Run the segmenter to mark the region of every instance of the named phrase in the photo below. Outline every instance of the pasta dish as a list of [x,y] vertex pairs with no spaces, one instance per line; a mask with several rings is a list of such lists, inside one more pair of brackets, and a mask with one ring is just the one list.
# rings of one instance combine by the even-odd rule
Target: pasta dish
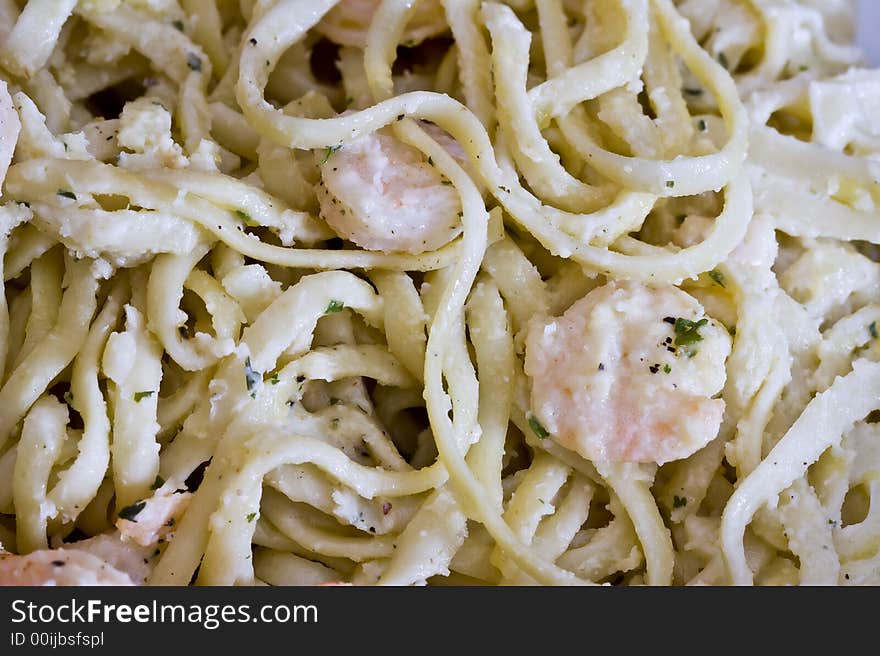
[[568,585],[880,585],[880,389],[880,78],[853,44],[855,3],[832,0],[0,0],[0,421],[0,583],[18,585]]

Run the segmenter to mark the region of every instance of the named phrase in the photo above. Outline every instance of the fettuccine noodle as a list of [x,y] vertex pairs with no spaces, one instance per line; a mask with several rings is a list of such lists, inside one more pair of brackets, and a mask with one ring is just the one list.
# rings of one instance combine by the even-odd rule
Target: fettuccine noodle
[[0,0],[0,456],[0,584],[303,585],[880,584],[880,421],[880,72],[865,67],[853,41],[854,2],[781,0]]

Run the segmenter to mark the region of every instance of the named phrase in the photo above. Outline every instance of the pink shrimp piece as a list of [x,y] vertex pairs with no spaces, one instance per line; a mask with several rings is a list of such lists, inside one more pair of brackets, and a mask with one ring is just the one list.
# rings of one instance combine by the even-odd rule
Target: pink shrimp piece
[[[456,237],[461,231],[461,203],[457,192],[420,151],[385,133],[377,132],[347,142],[337,151],[329,153],[321,165],[322,181],[317,189],[321,215],[330,227],[343,237],[368,250],[417,254],[438,249]],[[444,144],[455,157],[458,144]]]
[[651,462],[660,464],[690,456],[718,435],[725,402],[712,397],[720,391],[726,379],[725,362],[732,345],[726,329],[704,314],[702,306],[691,296],[671,285],[648,286],[637,282],[613,282],[596,289],[570,307],[561,317],[531,324],[526,341],[525,372],[531,379],[531,428],[543,438],[547,432],[559,444],[594,462]]
[[[367,33],[376,10],[381,0],[342,0],[317,24],[316,29],[337,44],[362,48],[365,46]],[[426,39],[446,32],[448,28],[442,8],[437,0],[421,0],[412,18],[407,25],[402,38],[402,43],[408,46],[416,45]]]
[[177,486],[168,481],[155,492],[153,496],[143,501],[143,506],[132,519],[117,519],[115,531],[100,534],[87,539],[65,544],[63,548],[39,550],[26,555],[15,555],[0,551],[0,585],[40,586],[45,585],[140,585],[146,581],[160,552],[159,545],[172,539],[175,525],[185,511],[192,496],[189,492],[176,493]]
[[315,587],[351,587],[354,585],[350,582],[338,581],[332,581],[330,582],[320,583]]
[[130,540],[142,546],[150,546],[156,544],[160,539],[167,538],[172,533],[175,524],[185,511],[193,494],[186,492],[176,493],[177,486],[170,481],[165,483],[148,499],[144,500],[144,506],[132,520],[117,518],[116,525],[123,541]]
[[0,586],[122,586],[135,584],[129,576],[97,556],[85,551],[61,548],[41,550],[23,556],[0,552]]

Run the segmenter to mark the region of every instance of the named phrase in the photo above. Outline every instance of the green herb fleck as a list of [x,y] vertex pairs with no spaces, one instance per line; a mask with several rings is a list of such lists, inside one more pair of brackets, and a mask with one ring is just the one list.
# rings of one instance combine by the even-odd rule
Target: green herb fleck
[[193,71],[200,72],[202,69],[202,61],[196,54],[192,53],[187,53],[187,66]]
[[673,508],[681,508],[687,506],[687,498],[675,495],[673,498]]
[[335,299],[331,299],[324,313],[325,314],[331,314],[339,312],[344,309],[344,303],[341,301]]
[[56,193],[60,196],[74,200],[76,200],[76,194],[71,191],[62,189],[58,189]]
[[277,373],[271,377],[270,382],[272,385],[276,385],[280,383],[279,378]]
[[250,523],[254,521],[256,517],[256,512],[250,512],[246,517],[248,523]]
[[321,166],[326,163],[332,155],[338,151],[342,148],[342,144],[338,144],[336,145],[327,147],[323,158],[320,163]]
[[159,475],[157,475],[152,485],[151,486],[151,490],[157,490],[163,486],[165,482],[165,480]]
[[705,132],[707,129],[707,124],[705,120],[703,119],[699,119],[697,124],[700,132]]
[[663,370],[665,374],[670,374],[672,369],[671,370],[671,366],[667,363],[665,364],[664,365]]
[[723,288],[725,288],[725,279],[723,274],[719,271],[713,269],[708,272],[709,277],[716,283]]
[[251,398],[256,398],[256,387],[257,383],[262,381],[262,375],[258,372],[254,371],[251,365],[250,357],[247,357],[245,361],[245,376],[247,389],[250,394]]
[[175,20],[173,21],[172,22],[172,26],[179,31],[182,32],[184,31],[184,25],[183,21],[179,20]]
[[256,223],[248,213],[237,208],[234,212],[235,212],[236,216],[247,224],[252,225]]
[[878,337],[878,332],[876,320],[868,326],[869,335],[870,334],[872,338],[877,339]]
[[147,398],[151,396],[156,392],[152,391],[141,391],[134,394],[134,398],[135,402],[140,402],[143,398]]
[[672,180],[669,180],[665,182],[667,188],[674,188],[675,184],[676,183]]
[[138,521],[134,518],[145,508],[146,502],[144,501],[139,501],[121,509],[118,514],[118,518],[134,522]]
[[532,430],[538,438],[543,439],[547,438],[550,434],[544,426],[539,422],[537,418],[532,415],[528,417],[528,423]]
[[[704,339],[699,333],[699,329],[708,323],[708,319],[704,318],[694,322],[680,317],[675,319],[674,330],[676,336],[674,343],[676,347],[689,345],[697,343]],[[688,356],[692,357],[693,353]]]

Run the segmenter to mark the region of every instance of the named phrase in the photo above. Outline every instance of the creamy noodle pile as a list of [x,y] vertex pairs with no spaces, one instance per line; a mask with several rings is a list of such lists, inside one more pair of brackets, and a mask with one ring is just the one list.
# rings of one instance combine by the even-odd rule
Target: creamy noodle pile
[[880,352],[880,77],[852,46],[854,2],[834,0],[0,0],[0,377],[0,584],[112,584],[880,584]]

